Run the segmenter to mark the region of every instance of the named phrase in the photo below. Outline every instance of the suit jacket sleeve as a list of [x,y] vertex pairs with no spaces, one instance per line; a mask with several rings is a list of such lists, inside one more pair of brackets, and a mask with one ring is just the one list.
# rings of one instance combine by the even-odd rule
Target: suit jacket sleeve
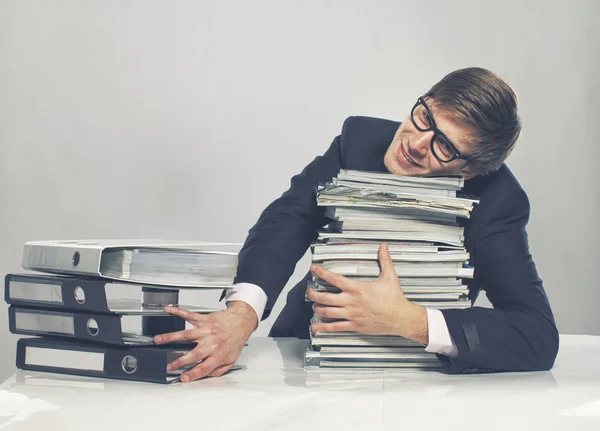
[[239,254],[238,269],[235,281],[252,283],[262,288],[267,295],[267,302],[262,319],[267,319],[278,297],[294,270],[295,266],[318,235],[318,229],[330,221],[324,216],[324,209],[316,205],[316,191],[319,184],[329,181],[338,174],[342,164],[342,138],[338,135],[324,155],[316,158],[299,174],[292,178],[290,188],[279,198],[273,202],[263,211],[256,224],[251,229],[243,247]]
[[514,190],[510,193],[501,193],[490,206],[483,217],[479,234],[475,244],[474,252],[477,257],[475,265],[475,276],[486,291],[494,309],[475,307],[464,310],[442,310],[450,332],[458,350],[458,356],[451,359],[444,356],[439,356],[449,373],[544,370],[552,368],[558,349],[558,333],[549,303],[528,248],[527,232],[525,228],[529,218],[529,202],[523,189]]

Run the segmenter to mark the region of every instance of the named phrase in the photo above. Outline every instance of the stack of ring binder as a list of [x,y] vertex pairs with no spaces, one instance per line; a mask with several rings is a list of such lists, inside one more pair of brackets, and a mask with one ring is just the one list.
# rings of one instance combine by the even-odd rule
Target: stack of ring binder
[[[178,243],[163,241],[44,241],[28,242],[24,248],[23,269],[52,273],[10,273],[5,276],[5,300],[9,305],[9,328],[12,333],[38,337],[19,339],[17,346],[17,367],[21,369],[128,380],[167,383],[178,381],[181,374],[195,365],[167,372],[167,364],[195,347],[194,343],[155,345],[153,341],[155,335],[185,330],[185,321],[164,311],[165,305],[178,306],[203,315],[219,310],[213,308],[179,305],[179,289],[231,289],[237,266],[237,244],[206,243]],[[107,292],[118,294],[124,287],[137,289],[140,295],[139,299],[116,298]]]

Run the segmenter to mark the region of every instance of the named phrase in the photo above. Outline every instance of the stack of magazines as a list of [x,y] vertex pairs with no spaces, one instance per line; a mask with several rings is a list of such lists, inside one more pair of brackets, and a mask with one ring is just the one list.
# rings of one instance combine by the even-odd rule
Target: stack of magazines
[[[317,205],[325,207],[326,214],[332,221],[312,246],[312,262],[330,271],[358,281],[374,281],[380,274],[378,250],[381,243],[386,241],[403,292],[410,301],[431,309],[467,308],[471,306],[468,296],[468,288],[462,281],[473,277],[473,268],[469,266],[469,255],[464,246],[464,228],[460,226],[459,219],[468,218],[477,200],[456,196],[465,183],[462,177],[412,177],[381,173],[342,170],[332,182],[320,187],[317,196]],[[425,352],[425,347],[417,342],[396,336],[375,336],[351,332],[311,333],[311,343],[305,354],[305,363],[308,368],[318,367],[323,368],[439,368],[440,364],[435,354]],[[320,279],[313,278],[308,287],[323,292],[339,293],[339,289]],[[314,315],[312,322],[335,320]]]
[[[205,307],[179,305],[179,289],[231,289],[237,266],[238,244],[175,242],[155,240],[100,240],[96,241],[33,241],[25,244],[22,263],[24,269],[40,272],[7,274],[5,280],[5,300],[9,305],[9,328],[12,333],[39,337],[21,338],[17,345],[17,367],[22,369],[111,378],[166,383],[177,381],[182,373],[196,364],[186,368],[167,372],[168,363],[193,349],[195,344],[180,344],[154,345],[154,335],[184,330],[186,321],[163,311],[166,305],[178,306],[197,313],[210,313],[218,310]],[[138,291],[139,299],[125,299],[119,294],[133,288]]]

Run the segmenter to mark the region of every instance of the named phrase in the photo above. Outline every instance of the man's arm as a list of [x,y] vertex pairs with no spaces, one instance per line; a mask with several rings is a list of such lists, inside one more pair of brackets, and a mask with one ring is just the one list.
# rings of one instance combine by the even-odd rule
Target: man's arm
[[453,341],[457,348],[457,355],[452,358],[439,356],[449,373],[546,370],[552,368],[558,349],[558,333],[546,294],[529,251],[527,235],[525,228],[529,218],[529,203],[526,195],[520,188],[517,192],[502,194],[489,206],[481,224],[481,233],[474,246],[475,261],[475,277],[485,289],[494,309],[475,307],[463,310],[442,310]]
[[251,229],[243,247],[239,254],[239,261],[235,283],[249,283],[260,287],[268,295],[265,310],[260,320],[268,317],[280,293],[292,274],[296,264],[302,257],[310,245],[318,236],[318,229],[330,221],[325,217],[323,208],[317,206],[316,199],[317,186],[334,178],[342,167],[342,146],[339,135],[324,155],[318,157],[299,174],[292,178],[290,188],[278,199],[272,203],[264,210],[256,224]]

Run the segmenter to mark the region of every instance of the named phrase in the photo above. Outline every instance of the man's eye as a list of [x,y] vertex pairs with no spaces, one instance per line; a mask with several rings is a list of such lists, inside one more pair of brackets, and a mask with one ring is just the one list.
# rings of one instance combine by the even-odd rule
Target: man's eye
[[443,143],[442,141],[442,151],[447,155],[453,155],[453,151],[454,152],[452,147],[449,143],[444,141]]
[[429,115],[426,111],[423,111],[422,118],[425,125],[429,127],[430,125],[431,127],[431,119]]

